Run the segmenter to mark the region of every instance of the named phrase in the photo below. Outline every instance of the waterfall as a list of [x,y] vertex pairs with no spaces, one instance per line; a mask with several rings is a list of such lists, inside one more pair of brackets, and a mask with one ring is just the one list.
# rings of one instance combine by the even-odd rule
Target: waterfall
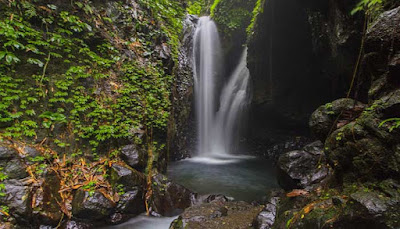
[[239,142],[241,126],[243,122],[243,116],[246,112],[250,97],[249,90],[249,82],[250,74],[247,65],[247,47],[243,52],[239,63],[222,91],[220,102],[220,107],[216,117],[214,126],[213,153],[221,155],[231,154],[235,152]]
[[214,22],[208,17],[200,17],[194,36],[194,52],[193,56],[194,60],[195,98],[198,129],[198,156],[212,158],[217,158],[232,157],[239,140],[240,123],[249,101],[249,80],[250,76],[246,64],[247,48],[243,53],[239,63],[220,93],[218,93],[218,82],[222,80],[220,71],[221,59],[221,52],[220,41],[217,28]]
[[198,139],[199,141],[198,150],[202,155],[211,154],[212,150],[211,148],[212,140],[210,137],[210,133],[212,133],[214,123],[215,111],[215,100],[216,96],[215,93],[216,79],[218,75],[218,64],[220,64],[220,60],[219,56],[221,52],[219,35],[215,23],[208,17],[200,17],[197,28],[194,35],[194,65],[195,97],[198,128]]

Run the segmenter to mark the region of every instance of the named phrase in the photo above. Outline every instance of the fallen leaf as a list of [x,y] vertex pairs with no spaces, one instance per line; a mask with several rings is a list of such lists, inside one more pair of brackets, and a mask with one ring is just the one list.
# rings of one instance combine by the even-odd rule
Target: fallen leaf
[[304,196],[309,194],[309,192],[305,190],[295,189],[291,192],[286,194],[287,197],[291,197]]

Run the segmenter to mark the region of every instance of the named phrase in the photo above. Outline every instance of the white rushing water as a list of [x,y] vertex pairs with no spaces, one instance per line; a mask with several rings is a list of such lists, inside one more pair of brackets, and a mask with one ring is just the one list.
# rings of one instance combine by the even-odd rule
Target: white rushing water
[[238,144],[240,131],[240,124],[249,102],[249,81],[250,75],[247,66],[247,48],[243,53],[235,70],[228,80],[221,91],[217,91],[218,87],[218,83],[222,78],[219,68],[222,63],[220,56],[221,54],[220,41],[217,28],[214,22],[208,17],[200,17],[194,37],[194,62],[195,96],[198,130],[198,157],[192,160],[200,162],[218,164],[223,158],[225,162],[233,162],[240,157],[233,155]]

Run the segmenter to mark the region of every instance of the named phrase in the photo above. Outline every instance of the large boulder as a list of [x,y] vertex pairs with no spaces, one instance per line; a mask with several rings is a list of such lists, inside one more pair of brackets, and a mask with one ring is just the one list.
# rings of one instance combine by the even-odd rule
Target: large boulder
[[365,105],[357,101],[350,99],[342,98],[344,99],[339,99],[332,102],[319,107],[311,116],[309,123],[310,128],[312,132],[316,137],[322,141],[325,141],[329,134],[335,130],[339,127],[353,120],[359,116],[365,107]]
[[145,211],[144,195],[142,190],[138,188],[136,188],[121,195],[119,200],[117,204],[116,211],[121,213],[133,215],[138,215],[143,212]]
[[191,206],[195,200],[196,194],[184,187],[178,184],[172,182],[165,176],[161,174],[157,174],[152,177],[152,197],[150,206],[151,206],[153,212],[165,216],[172,216],[176,215],[180,213],[185,209]]
[[398,77],[400,66],[399,58],[400,50],[396,47],[400,47],[400,34],[397,32],[400,28],[400,7],[388,11],[380,15],[378,19],[372,24],[368,30],[365,41],[364,50],[365,54],[362,60],[360,78],[361,92],[365,98],[367,95],[367,91],[370,100],[378,99],[388,91],[398,88],[400,85],[400,81]]
[[113,208],[115,207],[115,203],[106,197],[101,192],[97,191],[92,192],[86,191],[79,189],[75,194],[72,203],[72,213],[74,217],[85,220],[90,221],[99,221],[104,220],[109,217],[111,213]]
[[144,194],[141,188],[134,188],[133,190],[123,193],[120,197],[116,207],[108,220],[108,223],[114,224],[118,224],[122,223],[130,218],[131,218],[138,215],[146,211],[145,205]]
[[26,166],[20,158],[17,157],[10,160],[4,160],[0,161],[0,168],[3,168],[2,172],[6,175],[7,175],[9,179],[22,179],[28,177],[29,175],[26,171]]
[[20,179],[28,177],[28,173],[26,171],[26,167],[17,150],[11,147],[4,145],[0,145],[0,168],[2,168],[1,172],[8,176],[9,179]]
[[0,197],[0,205],[4,205],[9,207],[10,212],[11,216],[15,218],[18,223],[28,223],[32,216],[32,189],[28,179],[17,180],[15,179],[11,179],[2,182],[5,186],[4,193],[6,194],[2,197]]
[[6,160],[10,159],[15,158],[16,154],[17,156],[17,151],[14,149],[8,146],[4,145],[0,145],[0,160]]
[[120,186],[120,189],[122,189],[125,191],[135,190],[138,187],[144,187],[145,183],[145,178],[144,174],[141,173],[132,168],[125,164],[121,163],[113,163],[111,167],[111,182],[114,187]]
[[288,190],[299,188],[309,189],[327,179],[331,173],[330,168],[326,165],[326,161],[325,156],[323,150],[323,146],[322,142],[318,141],[308,145],[301,150],[293,151],[284,154],[280,156],[278,163],[278,182],[283,189]]
[[147,152],[140,148],[135,145],[127,145],[121,148],[121,157],[126,163],[127,164],[133,168],[140,170],[144,169],[146,167],[147,161]]
[[365,180],[374,179],[384,179],[396,176],[400,176],[400,131],[396,128],[396,121],[384,121],[394,117],[400,117],[400,90],[391,92],[377,100],[364,110],[361,116],[354,121],[334,131],[327,139],[325,144],[326,154],[328,160],[335,170],[335,174],[340,180],[345,179],[352,180],[356,178]]

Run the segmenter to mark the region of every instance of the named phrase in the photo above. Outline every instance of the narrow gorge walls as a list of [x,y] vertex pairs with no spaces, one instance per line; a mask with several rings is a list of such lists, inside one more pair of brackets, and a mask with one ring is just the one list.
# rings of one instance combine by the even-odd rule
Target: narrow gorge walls
[[[306,131],[309,116],[313,110],[321,104],[331,100],[345,95],[352,77],[360,46],[363,19],[349,15],[357,1],[317,1],[271,0],[265,2],[263,13],[259,14],[253,32],[250,36],[248,43],[249,49],[249,67],[253,80],[254,91],[252,113],[250,120],[257,120],[250,124],[250,138],[256,138],[260,141],[268,141],[271,135],[275,135],[274,129],[280,129],[283,134],[299,135]],[[271,133],[266,133],[267,129]]]

